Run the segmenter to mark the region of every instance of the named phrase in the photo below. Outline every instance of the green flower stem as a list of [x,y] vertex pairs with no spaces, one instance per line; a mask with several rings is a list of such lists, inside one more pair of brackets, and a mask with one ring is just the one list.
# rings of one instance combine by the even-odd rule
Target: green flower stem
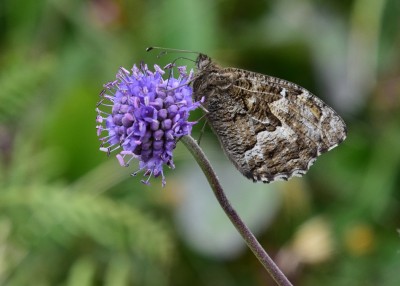
[[209,161],[200,147],[194,139],[190,136],[183,136],[181,140],[192,154],[203,171],[219,203],[233,224],[239,232],[251,250],[278,285],[283,286],[288,286],[292,285],[291,283],[266,252],[246,225],[234,209],[225,195],[222,187]]

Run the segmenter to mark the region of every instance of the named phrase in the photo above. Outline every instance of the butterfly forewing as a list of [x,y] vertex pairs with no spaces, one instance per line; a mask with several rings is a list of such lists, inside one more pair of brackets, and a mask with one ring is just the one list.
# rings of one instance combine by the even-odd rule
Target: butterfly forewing
[[315,160],[320,154],[333,148],[346,138],[346,128],[345,124],[335,111],[318,98],[305,89],[293,83],[273,77],[235,68],[221,68],[213,62],[206,55],[200,54],[197,61],[198,69],[193,86],[195,99],[205,98],[203,105],[208,111],[207,117],[210,125],[217,136],[227,156],[241,173],[254,181],[270,182],[279,179],[286,180],[292,176],[303,176]]

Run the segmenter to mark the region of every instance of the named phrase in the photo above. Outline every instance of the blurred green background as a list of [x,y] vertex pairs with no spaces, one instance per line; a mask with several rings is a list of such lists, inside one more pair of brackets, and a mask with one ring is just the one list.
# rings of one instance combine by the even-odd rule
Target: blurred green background
[[[0,285],[275,285],[246,247],[219,207],[201,172],[188,152],[179,143],[175,153],[176,170],[167,171],[167,185],[163,190],[160,179],[152,179],[150,187],[129,176],[137,167],[121,168],[113,155],[108,158],[100,150],[95,128],[95,107],[103,84],[113,79],[119,66],[129,67],[141,61],[162,66],[180,55],[170,54],[158,59],[157,52],[146,53],[145,48],[152,45],[201,51],[225,66],[234,66],[283,78],[301,85],[319,96],[341,114],[348,125],[348,138],[342,145],[320,158],[305,177],[268,185],[252,183],[243,178],[224,158],[215,136],[207,129],[201,144],[214,164],[232,202],[267,250],[295,285],[400,285],[400,64],[400,0],[317,1],[203,0],[140,1],[116,0],[54,0],[40,1],[0,0]],[[196,126],[193,137],[198,137],[200,127]],[[194,120],[202,115],[199,111],[193,115]]]

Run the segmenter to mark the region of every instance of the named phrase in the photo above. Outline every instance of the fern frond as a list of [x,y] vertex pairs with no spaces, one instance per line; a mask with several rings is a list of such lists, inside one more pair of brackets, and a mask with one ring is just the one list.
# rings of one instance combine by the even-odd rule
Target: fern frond
[[[110,283],[117,281],[122,285],[128,285],[132,282],[138,285],[164,285],[166,281],[165,276],[171,263],[172,253],[174,247],[173,238],[163,223],[125,203],[116,201],[104,196],[92,196],[88,192],[66,189],[54,186],[38,186],[10,187],[0,192],[0,217],[6,218],[10,226],[10,230],[7,235],[7,241],[3,241],[3,245],[9,245],[11,249],[19,249],[18,261],[3,268],[0,279],[10,285],[30,285],[29,281],[35,280],[35,286],[42,282],[48,285],[54,285],[62,281],[72,284],[80,277],[85,277],[88,283],[94,280],[106,280]],[[2,261],[9,261],[8,256],[15,256],[6,252]],[[116,269],[120,264],[127,262],[124,269]]]
[[173,241],[166,227],[160,222],[132,207],[121,202],[116,202],[104,196],[94,197],[83,192],[71,192],[54,188],[36,187],[32,187],[24,189],[16,189],[0,192],[0,214],[8,216],[13,223],[15,234],[25,242],[27,247],[33,247],[46,241],[50,241],[62,245],[67,246],[77,239],[88,239],[108,250],[130,253],[139,259],[145,259],[166,265],[170,263],[171,253],[173,246]]
[[50,57],[46,57],[38,60],[37,61],[27,62],[22,66],[19,64],[6,69],[4,68],[2,73],[0,75],[0,123],[19,117],[29,106],[29,105],[38,94],[38,89],[43,82],[47,79],[54,65],[54,59]]

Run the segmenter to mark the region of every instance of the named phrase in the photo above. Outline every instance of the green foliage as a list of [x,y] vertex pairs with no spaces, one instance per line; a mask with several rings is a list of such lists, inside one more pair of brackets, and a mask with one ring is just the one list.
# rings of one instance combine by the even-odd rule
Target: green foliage
[[[101,196],[95,197],[85,194],[84,190],[75,191],[49,186],[30,186],[23,188],[11,188],[3,191],[0,196],[2,217],[7,219],[10,229],[9,235],[6,239],[6,244],[13,242],[23,254],[17,264],[25,265],[16,273],[10,269],[4,273],[2,277],[9,277],[10,285],[27,285],[30,278],[35,272],[35,277],[44,281],[51,275],[54,280],[66,278],[71,284],[78,276],[92,283],[95,279],[105,279],[108,275],[110,280],[123,280],[134,282],[139,282],[138,278],[127,274],[128,269],[132,272],[139,271],[144,263],[166,270],[171,261],[172,241],[167,229],[160,223],[155,222],[151,217],[121,202],[117,202]],[[162,278],[162,271],[150,276],[141,277],[150,281]],[[121,260],[126,262],[125,270],[116,268],[115,264],[120,264]],[[53,268],[60,263],[64,264],[63,268]],[[107,270],[102,273],[97,273],[103,268]],[[103,255],[104,261],[99,260]]]
[[33,105],[35,98],[37,101],[40,97],[40,91],[42,86],[49,77],[50,74],[54,68],[54,59],[50,58],[40,59],[28,62],[14,64],[11,66],[4,68],[0,74],[0,84],[1,88],[0,93],[0,124],[8,121],[12,119],[17,120],[16,116],[24,113],[28,111],[29,107]]

